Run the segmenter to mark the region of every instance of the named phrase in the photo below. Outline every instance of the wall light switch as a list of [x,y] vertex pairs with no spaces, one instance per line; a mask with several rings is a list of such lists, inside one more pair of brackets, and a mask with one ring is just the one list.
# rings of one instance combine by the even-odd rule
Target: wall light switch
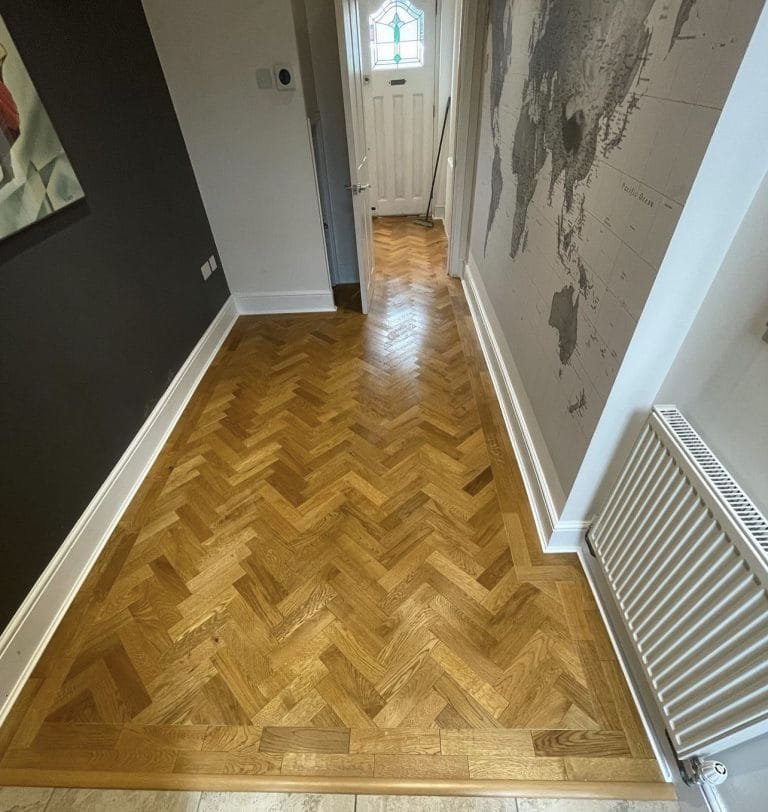
[[210,266],[211,272],[215,271],[219,268],[218,267],[217,261],[214,255],[211,255],[208,261]]
[[207,280],[210,276],[212,272],[210,261],[206,261],[201,267],[201,272],[204,280]]

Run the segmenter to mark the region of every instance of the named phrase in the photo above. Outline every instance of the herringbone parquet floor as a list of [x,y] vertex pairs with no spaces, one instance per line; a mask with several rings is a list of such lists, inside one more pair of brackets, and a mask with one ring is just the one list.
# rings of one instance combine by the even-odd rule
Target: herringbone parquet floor
[[426,231],[401,218],[377,221],[378,284],[370,317],[352,312],[240,319],[38,665],[0,735],[0,783],[140,786],[201,786],[200,776],[300,775],[478,780],[501,779],[658,782],[659,773],[575,556],[541,554],[529,511],[458,282],[445,276],[443,230]]

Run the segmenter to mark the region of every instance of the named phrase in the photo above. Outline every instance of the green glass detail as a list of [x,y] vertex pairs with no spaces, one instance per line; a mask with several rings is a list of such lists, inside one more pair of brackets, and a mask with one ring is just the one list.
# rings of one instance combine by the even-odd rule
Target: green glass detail
[[402,22],[396,10],[396,12],[391,24],[394,30],[394,36],[395,50],[394,59],[395,63],[399,63],[401,60],[400,48],[401,36],[401,30]]
[[369,17],[370,34],[369,34],[373,58],[373,66],[378,67],[423,64],[424,12],[415,7],[410,0],[385,0],[379,11]]

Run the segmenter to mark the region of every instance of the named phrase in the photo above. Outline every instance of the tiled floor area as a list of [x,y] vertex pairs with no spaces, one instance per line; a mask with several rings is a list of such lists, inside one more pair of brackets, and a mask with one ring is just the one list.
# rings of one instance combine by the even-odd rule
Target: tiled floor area
[[75,789],[3,788],[0,792],[0,812],[67,812],[72,809],[81,812],[157,812],[259,812],[678,812],[678,803],[669,801],[634,802],[615,800],[541,799],[450,798],[360,795],[329,795],[258,793],[166,792]]

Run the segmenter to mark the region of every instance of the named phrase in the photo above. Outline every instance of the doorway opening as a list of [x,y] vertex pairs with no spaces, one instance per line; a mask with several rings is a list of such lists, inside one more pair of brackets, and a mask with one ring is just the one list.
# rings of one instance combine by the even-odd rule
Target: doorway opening
[[[364,142],[370,215],[377,218],[409,217],[429,226],[434,219],[448,233],[454,157],[454,119],[449,115],[450,101],[457,76],[461,0],[338,0],[342,13],[346,12],[350,27],[357,27],[358,37],[344,36],[348,52],[350,97],[358,85],[356,71],[359,64],[362,111],[362,126],[356,137]],[[368,303],[376,291],[373,281],[374,263],[369,281]],[[353,54],[358,42],[360,54]]]
[[[337,307],[346,308],[351,296],[359,300],[359,309],[366,314],[375,293],[375,260],[372,219],[394,216],[440,222],[450,242],[448,273],[460,277],[463,266],[458,233],[468,229],[468,219],[460,212],[472,189],[471,179],[456,176],[457,146],[461,155],[472,155],[475,146],[465,132],[478,117],[471,117],[469,107],[474,91],[471,72],[479,67],[482,44],[472,33],[475,18],[483,20],[484,10],[461,0],[293,0],[305,98],[313,138],[319,199],[325,229],[328,264]],[[452,234],[455,214],[459,214],[456,239]],[[465,167],[475,162],[459,158]]]

